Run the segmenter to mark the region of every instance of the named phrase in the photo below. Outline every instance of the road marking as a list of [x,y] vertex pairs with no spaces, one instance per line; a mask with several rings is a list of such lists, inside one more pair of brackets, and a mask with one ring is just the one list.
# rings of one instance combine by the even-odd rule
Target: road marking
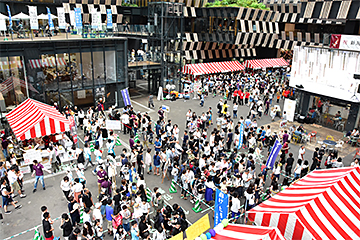
[[148,110],[148,113],[154,112],[154,110],[149,108],[144,105],[133,100],[131,102],[136,104]]

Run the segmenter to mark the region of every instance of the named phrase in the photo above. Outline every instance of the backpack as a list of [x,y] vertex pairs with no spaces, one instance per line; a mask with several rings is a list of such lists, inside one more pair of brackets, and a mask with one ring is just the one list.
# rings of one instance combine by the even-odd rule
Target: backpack
[[81,152],[78,157],[77,160],[78,163],[85,163],[84,155],[83,152]]

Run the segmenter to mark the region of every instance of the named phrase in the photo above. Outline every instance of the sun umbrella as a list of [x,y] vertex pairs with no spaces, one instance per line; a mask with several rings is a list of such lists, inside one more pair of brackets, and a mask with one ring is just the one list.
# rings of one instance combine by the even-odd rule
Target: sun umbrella
[[[48,15],[47,14],[43,14],[43,13],[39,15],[38,14],[37,19],[42,20],[48,20]],[[52,20],[53,19],[57,19],[58,17],[52,14],[51,15]]]
[[0,19],[8,19],[8,17],[7,16],[0,13]]
[[30,16],[21,12],[22,13],[17,14],[12,17],[12,19],[16,20],[17,19],[30,19]]

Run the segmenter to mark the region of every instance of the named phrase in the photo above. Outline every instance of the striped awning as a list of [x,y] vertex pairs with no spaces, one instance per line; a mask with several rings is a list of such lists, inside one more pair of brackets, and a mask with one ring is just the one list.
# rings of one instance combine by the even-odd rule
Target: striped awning
[[219,73],[232,72],[244,70],[245,68],[242,64],[237,61],[227,61],[225,62],[219,62],[205,63],[191,64],[187,64],[182,68],[182,72],[186,74],[190,74],[195,76],[208,74]]
[[70,130],[70,121],[63,116],[56,108],[32,99],[27,99],[17,107],[6,115],[7,120],[17,139],[22,140],[63,132]]
[[210,238],[216,240],[247,240],[251,239],[262,240],[286,240],[277,228],[269,227],[261,227],[249,225],[230,224],[222,230],[217,233],[216,233],[215,237]]
[[273,58],[269,59],[263,59],[249,60],[245,61],[245,64],[246,68],[256,69],[269,68],[275,68],[279,67],[288,66],[289,64],[285,59],[281,58]]
[[[10,91],[18,86],[21,86],[22,88],[26,88],[26,82],[23,80],[12,76],[6,80],[4,82],[0,83],[0,92],[4,95]],[[36,93],[39,93],[29,82],[28,85],[29,90],[30,90]]]
[[302,239],[360,239],[360,167],[345,167],[343,168],[317,170],[310,173],[300,180],[271,198],[247,212],[248,218],[259,226],[271,226],[279,229],[286,239],[291,239],[295,240]]
[[18,69],[23,67],[22,61],[18,60],[13,60],[15,61],[0,61],[0,70],[7,70],[14,69]]
[[[32,68],[52,67],[56,67],[55,58],[47,58],[43,59],[33,59],[29,60],[30,66]],[[58,66],[66,66],[67,64],[64,58],[57,58],[56,61]]]

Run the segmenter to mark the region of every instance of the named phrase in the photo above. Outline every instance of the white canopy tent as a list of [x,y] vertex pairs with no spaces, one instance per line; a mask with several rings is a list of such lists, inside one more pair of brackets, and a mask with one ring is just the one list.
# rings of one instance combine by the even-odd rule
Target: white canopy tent
[[[48,20],[48,15],[47,14],[43,14],[43,13],[37,16],[38,21],[39,20]],[[57,19],[58,17],[52,14],[50,14],[52,19]]]
[[20,12],[20,13],[13,16],[12,19],[13,20],[20,20],[18,19],[25,20],[30,19],[30,16],[24,13]]
[[5,15],[0,13],[0,20],[8,19],[9,18]]

